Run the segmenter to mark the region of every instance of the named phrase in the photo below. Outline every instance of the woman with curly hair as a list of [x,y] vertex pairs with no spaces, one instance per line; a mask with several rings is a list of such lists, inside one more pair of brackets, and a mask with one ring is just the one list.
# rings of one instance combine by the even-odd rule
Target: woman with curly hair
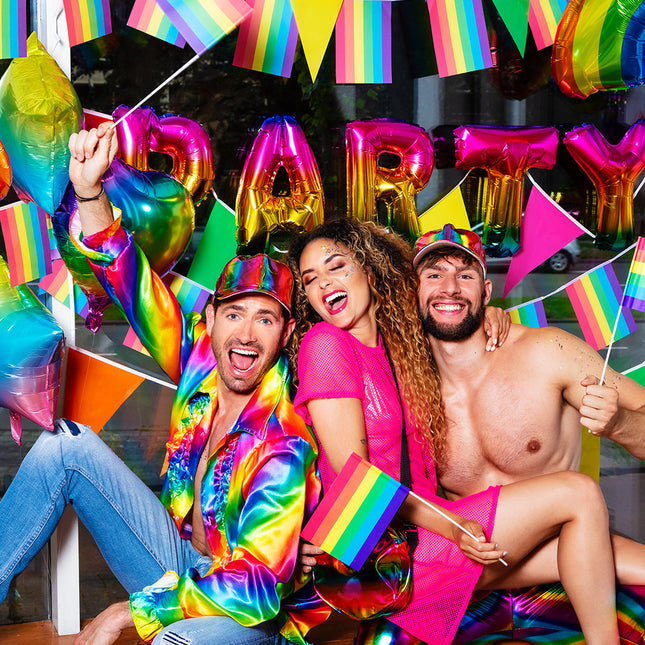
[[[446,425],[440,396],[439,379],[417,311],[417,273],[413,270],[411,249],[397,236],[377,226],[343,218],[330,221],[295,240],[288,254],[296,281],[294,313],[297,323],[289,353],[294,364],[297,359],[298,389],[295,408],[315,430],[321,447],[319,466],[325,491],[353,451],[398,480],[401,474],[402,436],[407,435],[412,491],[431,503],[429,507],[408,495],[398,515],[418,527],[418,544],[413,556],[413,596],[408,606],[386,619],[394,628],[363,627],[357,642],[450,644],[473,591],[561,580],[575,608],[588,645],[614,645],[619,643],[614,601],[614,572],[606,506],[597,483],[590,478],[571,472],[552,474],[484,491],[453,502],[437,497],[435,463],[442,458]],[[535,548],[553,537],[558,541],[558,567],[544,566],[542,579],[528,581],[521,566]]]

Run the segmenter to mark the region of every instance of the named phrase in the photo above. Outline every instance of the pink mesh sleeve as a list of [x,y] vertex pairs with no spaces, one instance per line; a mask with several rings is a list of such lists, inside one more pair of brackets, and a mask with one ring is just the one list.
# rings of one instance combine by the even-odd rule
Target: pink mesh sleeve
[[306,333],[301,344],[298,359],[298,370],[299,384],[295,402],[296,410],[307,423],[312,423],[306,408],[306,402],[312,399],[333,398],[357,398],[363,400],[364,390],[360,367],[347,333],[327,323],[319,323]]

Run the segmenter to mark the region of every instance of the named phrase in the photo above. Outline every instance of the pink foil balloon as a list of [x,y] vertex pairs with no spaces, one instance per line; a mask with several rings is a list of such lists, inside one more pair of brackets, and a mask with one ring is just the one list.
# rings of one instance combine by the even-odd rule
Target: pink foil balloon
[[[377,119],[370,121],[356,121],[348,124],[346,130],[348,215],[362,221],[378,221],[377,200],[386,204],[388,224],[401,233],[415,239],[420,234],[415,201],[415,196],[429,181],[434,165],[434,153],[431,138],[421,126],[385,119]],[[393,155],[399,162],[393,167],[385,167],[381,162],[383,154]]]
[[54,319],[26,285],[11,288],[8,268],[4,259],[0,256],[0,334],[2,350],[0,354],[0,406],[10,409],[12,435],[20,444],[21,416],[49,430],[53,430],[54,417],[60,389],[61,366],[64,348],[64,337],[62,331]]
[[[149,170],[148,161],[149,152],[168,154],[172,159],[174,165],[170,174],[183,184],[190,193],[195,205],[199,204],[211,189],[213,180],[212,153],[209,136],[200,124],[183,116],[169,115],[158,117],[151,108],[143,107],[136,109],[116,126],[119,145],[119,155],[128,165],[143,171]],[[115,122],[130,110],[127,106],[121,105],[112,113]]]
[[633,196],[634,182],[645,167],[645,121],[638,121],[632,125],[619,144],[610,145],[594,125],[586,124],[577,127],[566,133],[564,143],[568,151],[593,182],[598,198],[598,211],[597,233],[595,244],[598,248],[617,251],[625,248],[634,241],[633,212]]
[[[304,133],[292,116],[275,116],[265,120],[257,134],[243,168],[236,199],[237,242],[239,247],[251,247],[260,251],[266,249],[270,234],[280,232],[295,232],[306,231],[323,222],[324,206],[324,196],[320,174],[316,161]],[[274,182],[279,169],[284,169],[288,176],[290,188],[287,195],[274,195]]]
[[558,143],[558,131],[552,127],[500,127],[467,125],[454,130],[457,168],[465,169],[484,168],[488,174],[487,191],[482,239],[487,253],[494,257],[504,257],[514,254],[520,247],[520,227],[522,212],[523,186],[524,177],[529,168],[552,168],[555,163]]

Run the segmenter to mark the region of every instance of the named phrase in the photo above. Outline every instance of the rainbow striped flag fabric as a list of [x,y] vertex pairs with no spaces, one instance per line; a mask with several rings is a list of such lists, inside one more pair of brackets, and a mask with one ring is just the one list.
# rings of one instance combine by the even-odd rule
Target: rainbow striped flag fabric
[[108,34],[112,32],[109,0],[63,0],[65,14],[69,37],[70,47]]
[[431,25],[439,76],[443,77],[493,67],[483,8],[481,0],[435,0],[428,3]]
[[162,9],[196,53],[198,55],[202,54],[237,27],[252,10],[250,6],[242,0],[157,0]]
[[164,278],[164,282],[168,286],[175,296],[183,313],[187,315],[193,312],[201,313],[207,303],[212,292],[195,282],[179,274],[170,271]]
[[567,5],[567,0],[530,0],[528,20],[529,20],[529,25],[538,50],[553,45],[555,38],[558,25],[565,9]]
[[52,271],[51,245],[47,223],[47,214],[32,202],[17,202],[0,209],[0,223],[4,238],[12,287],[44,276]]
[[301,536],[355,570],[359,570],[384,532],[387,526],[409,493],[410,490],[353,452],[301,532]]
[[521,305],[517,307],[507,310],[510,316],[511,322],[534,328],[540,328],[548,326],[543,303],[542,300],[538,299]]
[[640,311],[645,312],[645,237],[639,237],[630,268],[624,291],[624,306]]
[[336,24],[336,83],[392,83],[391,0],[344,0]]
[[148,356],[151,356],[147,349],[143,345],[136,334],[133,328],[129,327],[125,337],[123,341],[123,345],[141,353]]
[[[68,270],[62,259],[55,259],[52,264],[52,272],[41,279],[39,283],[39,288],[53,297],[60,302],[68,307],[70,306],[70,284]],[[73,283],[74,307],[75,312],[83,318],[87,317],[89,309],[87,297],[76,283]]]
[[0,58],[5,59],[23,57],[27,56],[27,0],[0,0]]
[[614,340],[618,340],[628,335],[636,330],[636,325],[630,310],[621,307],[622,292],[612,265],[607,263],[584,275],[567,286],[566,290],[586,340],[594,349],[598,350],[608,345],[612,338],[612,334],[617,318],[620,314]]
[[135,2],[126,25],[164,41],[182,48],[186,42],[177,29],[155,0],[135,0]]
[[246,0],[253,10],[240,25],[233,64],[240,67],[284,77],[290,77],[298,38],[298,32],[290,0]]

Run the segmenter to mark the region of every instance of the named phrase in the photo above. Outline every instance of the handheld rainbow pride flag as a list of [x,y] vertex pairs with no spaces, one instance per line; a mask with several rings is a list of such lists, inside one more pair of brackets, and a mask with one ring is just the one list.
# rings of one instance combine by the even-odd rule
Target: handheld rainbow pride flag
[[410,490],[353,452],[334,481],[302,531],[301,536],[355,570],[359,570],[384,532],[387,526],[409,493]]
[[47,224],[47,214],[33,203],[17,202],[0,209],[0,223],[4,237],[11,280],[11,286],[16,286],[44,276],[52,271],[51,246]]
[[242,0],[157,0],[160,7],[169,18],[199,57],[222,38],[233,31],[252,10],[250,6]]
[[336,25],[336,83],[392,83],[391,16],[391,2],[387,0],[345,0],[340,11]]
[[164,41],[182,48],[186,42],[177,29],[155,0],[136,0],[127,22],[127,26],[131,27]]
[[69,45],[73,46],[108,34],[112,31],[109,0],[63,0],[65,14],[69,37]]
[[565,9],[567,5],[567,0],[530,0],[529,9],[528,21],[538,50],[553,45],[558,25]]
[[640,311],[645,312],[645,237],[639,237],[630,268],[624,291],[624,306]]
[[0,0],[0,58],[5,59],[23,57],[27,56],[27,17],[26,0]]
[[247,0],[253,11],[240,25],[233,64],[245,68],[285,77],[290,77],[298,38],[298,32],[290,0]]
[[428,3],[429,12],[437,62],[440,77],[448,76],[493,67],[484,14],[481,0],[435,0]]
[[542,328],[548,325],[542,300],[537,300],[531,301],[507,310],[509,314],[512,323],[520,324],[534,328]]
[[170,271],[164,278],[164,282],[168,286],[175,296],[183,313],[187,315],[193,312],[201,313],[203,310],[212,292],[195,282],[179,274]]
[[612,339],[612,330],[616,325],[616,332],[613,336],[613,340],[618,340],[628,335],[636,330],[636,324],[630,311],[621,307],[622,292],[612,264],[606,263],[593,270],[566,286],[566,290],[586,340],[594,349],[598,350],[608,345]]

